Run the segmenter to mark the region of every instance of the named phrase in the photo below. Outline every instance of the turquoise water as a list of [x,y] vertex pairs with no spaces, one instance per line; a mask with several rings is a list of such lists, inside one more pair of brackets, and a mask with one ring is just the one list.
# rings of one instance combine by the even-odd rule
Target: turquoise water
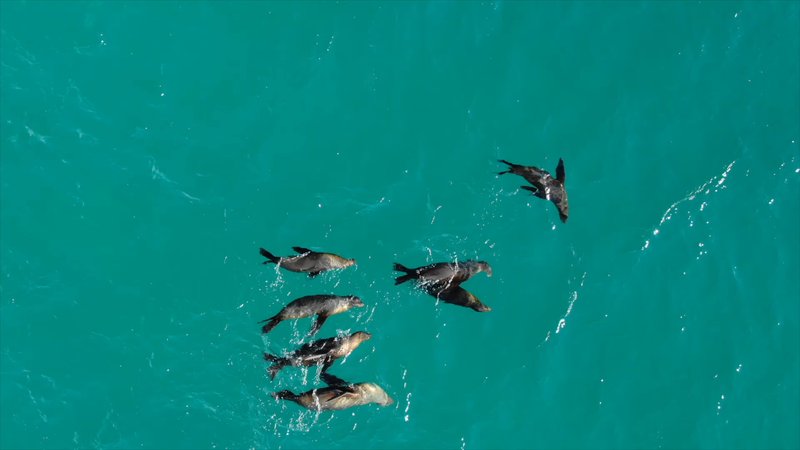
[[[450,448],[799,448],[800,434],[800,4],[796,2],[651,2],[361,2],[349,3],[1,2],[0,297],[0,448]],[[315,372],[287,368],[271,383],[261,354],[298,347],[312,321],[285,322],[264,338],[257,323],[296,297],[318,293],[358,294],[368,307],[331,317],[317,337],[365,329],[375,335],[330,372],[348,380],[379,382],[396,403],[318,414],[271,399],[270,391],[304,391],[320,385]],[[463,285],[494,309],[486,314],[436,302],[408,285],[393,286],[392,261],[410,265],[469,257],[490,261],[495,276],[478,275]],[[554,206],[518,190],[522,178],[496,175],[500,158],[553,170],[560,156],[565,160],[571,210],[568,224],[560,223]],[[298,245],[358,259],[358,267],[313,278],[261,265],[260,245],[282,256]]]

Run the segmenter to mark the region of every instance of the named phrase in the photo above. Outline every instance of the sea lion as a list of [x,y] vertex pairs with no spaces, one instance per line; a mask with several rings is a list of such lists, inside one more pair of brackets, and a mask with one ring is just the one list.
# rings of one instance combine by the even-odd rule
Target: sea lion
[[384,406],[392,405],[394,401],[379,385],[372,383],[364,383],[350,384],[333,375],[324,372],[319,377],[329,386],[298,394],[285,390],[271,394],[277,400],[287,400],[292,401],[308,409],[317,411],[338,410],[374,403]]
[[565,223],[568,219],[569,209],[567,192],[565,186],[565,172],[563,160],[560,158],[556,170],[556,176],[554,179],[549,172],[534,166],[524,166],[511,163],[505,160],[498,160],[501,162],[508,165],[510,169],[497,173],[500,175],[510,173],[521,176],[527,180],[532,186],[521,186],[521,189],[527,190],[533,193],[537,197],[553,202],[558,210],[561,221]]
[[274,379],[278,372],[285,366],[308,366],[321,365],[324,373],[338,359],[347,356],[363,342],[371,338],[371,333],[360,331],[347,336],[340,336],[318,340],[305,344],[296,350],[283,357],[278,357],[265,352],[263,357],[267,360],[274,363],[268,370],[271,379]]
[[260,248],[260,254],[268,259],[263,264],[273,263],[290,271],[306,273],[312,278],[318,275],[322,272],[335,269],[343,269],[356,264],[356,259],[349,259],[330,253],[325,253],[315,252],[309,249],[301,247],[291,247],[299,254],[291,257],[278,257],[263,248]]
[[443,302],[470,308],[478,312],[490,312],[492,308],[484,304],[475,296],[473,294],[459,286],[452,286],[448,288],[440,289],[435,287],[424,289],[428,294],[442,301]]
[[438,285],[442,288],[459,285],[470,278],[474,275],[481,272],[486,272],[487,276],[492,277],[492,268],[487,262],[481,261],[467,260],[469,261],[452,263],[444,262],[436,263],[416,268],[408,268],[398,263],[394,263],[394,270],[407,273],[394,279],[396,285],[401,284],[412,279],[416,279],[420,285]]
[[329,316],[344,312],[354,307],[362,307],[365,305],[358,296],[340,296],[323,294],[306,296],[294,300],[285,306],[279,313],[274,316],[264,320],[258,323],[268,322],[262,328],[262,333],[268,333],[278,324],[283,320],[303,318],[318,315],[310,331],[310,335],[315,335]]

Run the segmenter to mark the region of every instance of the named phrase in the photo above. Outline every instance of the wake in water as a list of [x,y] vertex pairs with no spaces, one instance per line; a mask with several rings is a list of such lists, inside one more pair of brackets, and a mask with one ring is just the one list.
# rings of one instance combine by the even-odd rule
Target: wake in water
[[[683,198],[671,204],[664,213],[658,224],[652,232],[654,238],[660,234],[660,228],[676,214],[679,209],[679,205],[696,200],[699,195],[710,195],[726,188],[724,184],[736,161],[734,160],[729,163],[720,175],[714,176],[699,186]],[[645,251],[651,246],[651,239],[646,239],[640,251]],[[699,211],[703,211],[707,207],[707,202],[702,202],[699,207]],[[693,226],[692,222],[689,226]]]

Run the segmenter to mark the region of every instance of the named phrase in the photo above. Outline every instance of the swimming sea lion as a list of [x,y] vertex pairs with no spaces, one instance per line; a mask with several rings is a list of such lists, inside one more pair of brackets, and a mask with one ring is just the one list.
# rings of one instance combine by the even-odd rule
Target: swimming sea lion
[[372,383],[349,384],[335,376],[323,372],[319,377],[330,386],[312,390],[299,394],[295,394],[289,390],[285,390],[271,394],[277,400],[287,400],[292,401],[308,409],[317,411],[332,410],[339,410],[371,403],[376,403],[382,406],[392,405],[394,401],[379,385]]
[[260,248],[260,254],[268,259],[263,264],[273,263],[290,271],[308,273],[308,277],[314,277],[322,272],[335,269],[341,269],[349,267],[356,264],[356,260],[344,258],[335,254],[315,252],[306,248],[300,247],[291,247],[299,254],[291,257],[278,257],[263,248]]
[[404,272],[407,274],[396,278],[394,283],[397,285],[412,279],[416,279],[421,285],[438,285],[442,288],[450,286],[457,286],[470,278],[474,275],[480,272],[486,272],[488,277],[492,277],[492,268],[486,261],[480,261],[469,260],[464,262],[447,263],[447,262],[436,263],[412,269],[404,266],[398,263],[394,263],[394,270]]
[[476,297],[473,294],[459,286],[453,286],[444,289],[430,288],[426,288],[425,291],[430,295],[437,298],[443,302],[470,308],[478,312],[487,312],[492,311],[490,307],[484,304]]
[[501,162],[508,165],[510,169],[497,173],[500,175],[510,173],[521,176],[527,180],[532,186],[521,186],[521,189],[530,191],[537,197],[553,202],[557,207],[561,221],[565,223],[567,221],[569,210],[567,193],[565,187],[565,172],[563,160],[560,158],[556,170],[556,178],[553,178],[549,172],[533,166],[525,166],[514,164],[504,160],[498,160]]
[[278,357],[264,352],[264,359],[275,363],[267,369],[272,380],[284,366],[307,366],[322,365],[322,372],[326,371],[337,359],[347,356],[364,341],[372,338],[370,333],[360,331],[347,336],[340,336],[313,341],[304,345],[283,357]]
[[299,298],[286,305],[279,313],[272,317],[264,320],[258,323],[268,322],[262,328],[262,333],[268,333],[279,323],[284,320],[303,318],[317,315],[317,318],[311,328],[310,335],[314,335],[324,323],[329,316],[344,312],[354,307],[363,307],[364,304],[359,297],[353,296],[319,295],[311,295]]

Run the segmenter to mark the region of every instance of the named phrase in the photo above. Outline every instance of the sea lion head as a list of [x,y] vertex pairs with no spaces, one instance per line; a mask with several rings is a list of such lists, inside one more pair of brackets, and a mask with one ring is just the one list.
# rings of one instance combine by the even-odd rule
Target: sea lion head
[[354,340],[358,341],[359,343],[368,340],[372,337],[371,333],[366,332],[362,331],[358,331],[358,332],[353,333],[350,337]]
[[359,297],[355,296],[349,296],[348,298],[347,296],[348,304],[351,307],[364,307],[365,305]]
[[382,406],[387,406],[393,404],[394,400],[379,386],[373,383],[365,383],[360,386],[363,390],[370,401],[378,404]]
[[347,259],[345,258],[343,263],[343,267],[349,267],[357,264],[357,261],[354,259]]
[[469,265],[471,266],[471,271],[475,273],[484,272],[486,273],[488,277],[491,277],[493,273],[492,269],[488,262],[484,261],[469,261]]

